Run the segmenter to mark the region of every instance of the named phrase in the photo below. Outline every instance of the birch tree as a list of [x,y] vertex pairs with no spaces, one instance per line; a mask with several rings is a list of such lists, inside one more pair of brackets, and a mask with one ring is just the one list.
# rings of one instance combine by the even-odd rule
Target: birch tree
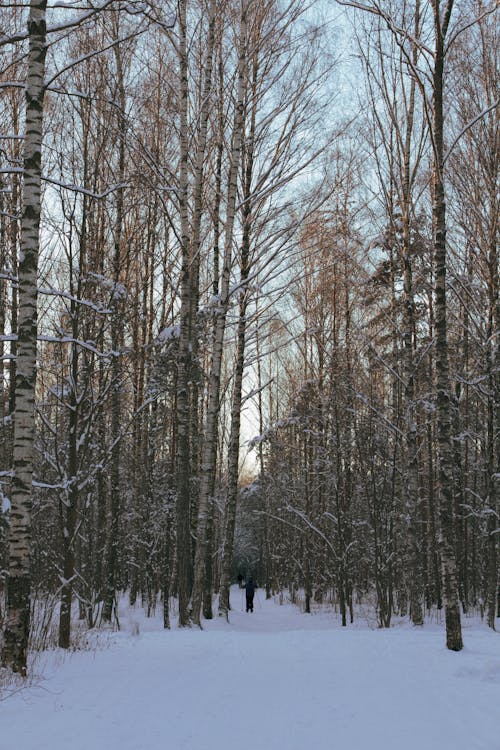
[[37,279],[41,201],[41,168],[46,46],[46,0],[31,0],[28,25],[29,41],[23,169],[24,175],[20,242],[21,250],[18,269],[19,299],[19,318],[17,332],[16,389],[16,406],[14,418],[13,477],[11,496],[10,532],[6,622],[1,661],[15,672],[26,675],[28,641],[30,622],[30,588],[31,506],[35,417],[34,408],[36,372],[37,310]]
[[205,578],[206,550],[206,527],[210,497],[213,492],[213,479],[215,472],[217,453],[217,433],[220,403],[220,385],[226,318],[230,300],[230,284],[232,268],[233,246],[233,238],[242,143],[244,95],[247,72],[247,26],[248,0],[241,0],[238,40],[237,84],[231,138],[230,166],[228,175],[226,219],[224,230],[224,245],[220,286],[220,304],[215,329],[215,336],[211,358],[209,376],[207,411],[200,471],[200,488],[197,533],[197,544],[193,598],[193,618],[195,623],[199,625],[202,599],[202,589]]
[[[448,354],[446,274],[447,259],[445,182],[444,169],[444,127],[445,65],[449,42],[448,34],[455,0],[430,0],[429,8],[432,20],[432,46],[427,46],[422,38],[415,41],[412,30],[399,27],[391,6],[386,9],[376,5],[359,3],[344,3],[381,17],[405,55],[406,61],[419,86],[431,136],[433,171],[432,193],[433,221],[434,305],[436,338],[435,347],[437,418],[439,515],[440,521],[440,543],[443,595],[446,613],[447,647],[451,650],[462,650],[462,641],[457,586],[457,577],[454,540],[453,458],[451,440],[451,401]],[[420,52],[425,54],[429,70],[428,79],[421,75],[418,67],[413,64],[411,48],[408,52],[408,41],[418,44]]]

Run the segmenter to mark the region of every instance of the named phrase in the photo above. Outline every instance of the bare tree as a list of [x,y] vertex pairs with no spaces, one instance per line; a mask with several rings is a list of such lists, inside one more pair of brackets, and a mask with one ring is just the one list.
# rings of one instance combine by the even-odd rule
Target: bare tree
[[28,26],[29,40],[28,67],[26,89],[26,112],[23,169],[24,174],[20,244],[21,248],[18,270],[19,300],[19,318],[17,331],[16,390],[16,404],[14,417],[13,478],[11,498],[9,558],[9,574],[7,586],[7,607],[2,656],[2,662],[15,672],[26,675],[28,638],[30,623],[30,590],[31,510],[33,459],[33,446],[35,435],[35,413],[34,408],[36,373],[37,311],[37,279],[41,201],[41,165],[43,117],[45,88],[44,84],[46,49],[46,0],[31,0]]

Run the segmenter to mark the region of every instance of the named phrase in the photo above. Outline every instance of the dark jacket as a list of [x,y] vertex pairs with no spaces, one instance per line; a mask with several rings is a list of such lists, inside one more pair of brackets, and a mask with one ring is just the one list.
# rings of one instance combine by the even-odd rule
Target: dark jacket
[[247,597],[251,598],[254,596],[255,588],[256,588],[252,578],[247,583],[245,588]]

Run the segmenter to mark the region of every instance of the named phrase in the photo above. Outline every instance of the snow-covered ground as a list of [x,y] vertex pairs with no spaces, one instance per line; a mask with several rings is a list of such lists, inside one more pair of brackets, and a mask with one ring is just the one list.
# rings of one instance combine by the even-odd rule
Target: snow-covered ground
[[32,684],[0,702],[0,750],[334,750],[500,750],[500,636],[476,622],[464,622],[465,649],[459,654],[445,650],[443,626],[432,625],[419,629],[400,624],[388,630],[373,629],[363,622],[343,630],[332,613],[305,615],[291,605],[264,601],[263,591],[258,591],[254,614],[242,612],[242,594],[236,587],[232,592],[231,625],[216,619],[200,630],[161,630],[160,616],[146,621],[139,608],[122,613],[122,632],[111,635],[109,645],[96,651],[46,655],[37,668],[44,671]]

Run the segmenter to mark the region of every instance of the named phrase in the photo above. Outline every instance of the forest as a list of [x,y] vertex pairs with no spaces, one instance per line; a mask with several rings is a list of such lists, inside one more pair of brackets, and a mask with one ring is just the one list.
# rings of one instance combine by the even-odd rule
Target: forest
[[325,601],[333,605],[348,629],[361,606],[370,607],[381,630],[397,616],[419,626],[442,609],[447,649],[462,650],[462,618],[477,614],[494,630],[499,613],[500,370],[498,233],[499,205],[499,8],[496,0],[29,0],[0,1],[0,582],[1,664],[25,676],[29,652],[55,646],[70,650],[75,629],[119,628],[118,598],[143,606],[148,616],[161,607],[164,627],[201,628],[206,621],[230,615],[229,591],[238,574],[253,576],[267,599],[284,592],[307,613]]

